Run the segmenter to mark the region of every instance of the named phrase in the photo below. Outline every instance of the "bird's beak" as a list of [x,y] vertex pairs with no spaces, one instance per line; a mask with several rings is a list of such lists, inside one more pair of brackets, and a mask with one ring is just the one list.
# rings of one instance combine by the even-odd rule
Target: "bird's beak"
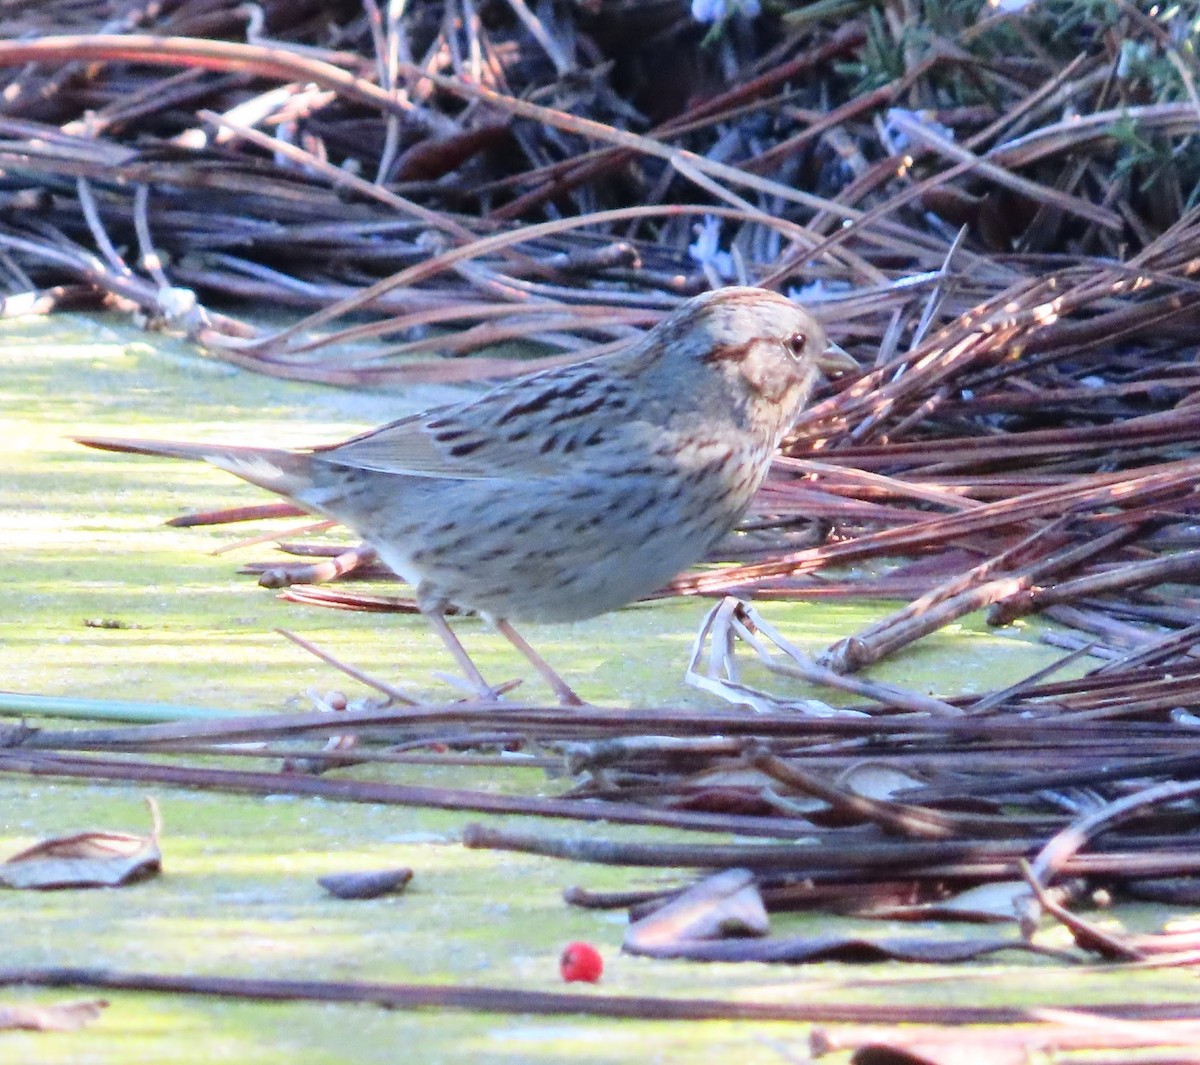
[[829,377],[853,372],[857,373],[861,371],[857,362],[843,349],[835,343],[829,342],[825,351],[817,360],[817,364],[822,373]]

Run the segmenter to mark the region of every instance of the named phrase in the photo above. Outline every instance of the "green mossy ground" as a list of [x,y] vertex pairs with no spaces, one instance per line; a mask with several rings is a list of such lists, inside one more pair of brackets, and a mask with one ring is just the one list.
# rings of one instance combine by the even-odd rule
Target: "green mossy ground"
[[[451,664],[419,618],[347,614],[286,604],[235,571],[240,559],[265,557],[268,547],[214,557],[240,531],[164,528],[162,519],[184,510],[263,501],[263,494],[203,466],[85,451],[69,440],[77,432],[303,444],[331,440],[413,409],[413,397],[359,396],[230,372],[191,355],[187,346],[108,320],[65,316],[5,323],[0,351],[0,434],[8,451],[0,476],[5,535],[0,560],[0,689],[65,696],[144,700],[263,712],[302,708],[305,688],[345,688],[342,678],[273,633],[283,625],[367,670],[427,694],[449,691],[431,673]],[[1185,996],[1192,978],[1178,974],[1064,975],[1046,962],[1000,962],[956,968],[701,966],[647,961],[618,954],[624,916],[568,909],[559,894],[569,884],[616,888],[656,882],[654,871],[575,866],[533,857],[464,850],[456,841],[468,815],[285,798],[243,798],[155,788],[166,821],[162,878],[121,891],[0,892],[5,967],[82,965],[134,970],[291,978],[417,981],[558,990],[557,953],[572,938],[599,945],[608,963],[601,991],[613,994],[677,994],[808,1001],[1030,1003]],[[188,997],[107,995],[112,1004],[99,1023],[72,1035],[0,1034],[0,1060],[46,1062],[513,1062],[782,1062],[805,1057],[805,1030],[800,1025],[677,1024],[385,1011],[371,1007],[247,1004]],[[582,694],[601,703],[694,704],[703,699],[680,682],[687,653],[707,603],[687,601],[632,609],[579,625],[529,629],[528,636]],[[42,837],[90,828],[140,831],[146,823],[141,790],[0,777],[0,858]],[[938,634],[879,675],[927,691],[981,690],[1009,682],[1057,657],[1018,629],[996,634],[973,622]],[[879,615],[883,604],[766,604],[763,611],[795,641],[814,650]],[[361,904],[331,901],[314,882],[324,873],[401,865],[417,871],[406,895]],[[487,775],[475,770],[391,767],[388,780],[551,794],[561,785],[528,768]],[[527,672],[505,643],[468,619],[458,627],[486,675],[499,680]],[[663,839],[666,833],[506,818],[510,825],[563,835]],[[828,930],[839,923],[823,917],[777,919],[776,931]],[[86,996],[6,990],[0,1001],[45,1001]],[[87,628],[87,619],[116,619],[129,628]],[[1164,914],[1147,909],[1134,915],[1151,928]],[[923,973],[927,983],[894,983]],[[416,406],[442,397],[425,391]]]

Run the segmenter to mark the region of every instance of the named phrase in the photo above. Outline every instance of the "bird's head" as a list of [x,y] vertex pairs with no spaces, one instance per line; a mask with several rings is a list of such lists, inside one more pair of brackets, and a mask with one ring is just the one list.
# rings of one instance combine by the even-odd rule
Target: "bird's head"
[[830,343],[823,325],[808,311],[780,294],[752,287],[729,287],[701,295],[688,302],[660,326],[667,346],[677,346],[718,374],[722,396],[739,404],[757,422],[765,420],[774,426],[774,433],[782,433],[791,426],[803,408],[819,373],[829,375],[858,369],[857,364],[842,349]]

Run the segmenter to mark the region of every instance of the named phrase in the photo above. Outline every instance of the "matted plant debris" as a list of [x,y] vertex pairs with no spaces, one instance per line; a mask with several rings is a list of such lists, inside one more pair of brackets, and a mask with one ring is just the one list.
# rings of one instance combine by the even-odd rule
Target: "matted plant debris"
[[[964,961],[986,949],[1043,949],[1043,932],[1070,933],[1069,958],[1134,965],[1195,964],[1190,932],[1133,935],[1085,913],[1154,891],[1194,901],[1200,877],[1195,731],[1200,724],[1200,369],[1200,104],[1196,22],[1184,7],[1059,0],[984,5],[976,0],[897,5],[643,2],[342,5],[192,0],[118,10],[58,1],[0,11],[0,275],[6,316],[101,304],[194,339],[211,357],[280,377],[368,387],[491,379],[613,349],[696,292],[732,281],[776,287],[815,308],[864,373],[832,384],[802,419],[747,520],[701,568],[663,591],[717,598],[689,662],[688,680],[730,704],[710,710],[400,702],[409,697],[370,677],[376,699],[320,713],[120,728],[11,730],[0,771],[667,827],[681,834],[672,844],[469,827],[467,844],[677,872],[652,888],[566,893],[579,906],[690,913],[695,884],[733,869],[768,917],[791,910],[942,921],[938,936],[847,934],[822,943],[675,935],[663,948],[776,958],[882,956]],[[998,627],[1035,614],[1058,623],[1041,638],[1064,648],[1061,662],[1004,689],[918,692],[872,680],[869,667],[977,610]],[[1026,1011],[836,1015],[865,1023],[1038,1023],[1008,1050],[1194,1044],[1193,1017],[1122,1010],[1106,1025]],[[280,534],[285,553],[247,566],[292,599],[346,609],[413,610],[410,599],[311,583],[382,575],[378,561],[358,545],[302,540],[312,525]],[[901,605],[819,655],[805,655],[771,625],[771,600],[900,600]],[[513,766],[514,753],[559,775],[552,794],[507,794],[391,783],[386,767],[413,763]],[[941,1061],[963,1054],[962,1033],[918,1032],[879,1051],[871,1031],[838,1046]],[[199,499],[182,525],[295,515],[279,503],[228,510]],[[713,905],[708,930],[764,928]],[[245,309],[266,304],[305,316],[281,328]],[[98,975],[96,986],[165,986],[143,976]],[[725,832],[738,843],[690,842],[684,832]],[[736,1015],[705,1004],[656,1016]],[[353,992],[277,986],[278,996]]]
[[[362,385],[497,377],[619,346],[690,294],[732,280],[778,287],[813,306],[865,369],[808,412],[745,527],[714,556],[741,565],[679,578],[673,592],[819,599],[848,595],[913,599],[912,605],[831,648],[822,665],[852,672],[979,608],[998,626],[1036,612],[1084,634],[1060,638],[1097,656],[1121,655],[1193,623],[1187,594],[1200,571],[1196,527],[1199,426],[1193,339],[1200,324],[1198,27],[1183,8],[1057,0],[983,7],[974,0],[937,0],[919,21],[885,6],[646,3],[422,5],[320,7],[181,0],[120,19],[61,1],[0,15],[0,279],[11,315],[97,298],[196,339],[211,356],[285,377]],[[258,566],[271,587],[379,570],[372,556],[350,544],[333,559]],[[312,315],[280,329],[234,317],[247,300],[307,309]],[[387,600],[337,593],[325,603],[386,610]]]

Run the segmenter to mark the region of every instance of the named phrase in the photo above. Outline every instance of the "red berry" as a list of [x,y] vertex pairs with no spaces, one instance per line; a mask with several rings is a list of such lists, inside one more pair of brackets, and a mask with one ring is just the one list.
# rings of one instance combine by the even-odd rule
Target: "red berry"
[[564,948],[560,957],[560,972],[564,981],[570,982],[575,981],[598,982],[603,970],[603,961],[599,952],[587,942],[572,942]]

